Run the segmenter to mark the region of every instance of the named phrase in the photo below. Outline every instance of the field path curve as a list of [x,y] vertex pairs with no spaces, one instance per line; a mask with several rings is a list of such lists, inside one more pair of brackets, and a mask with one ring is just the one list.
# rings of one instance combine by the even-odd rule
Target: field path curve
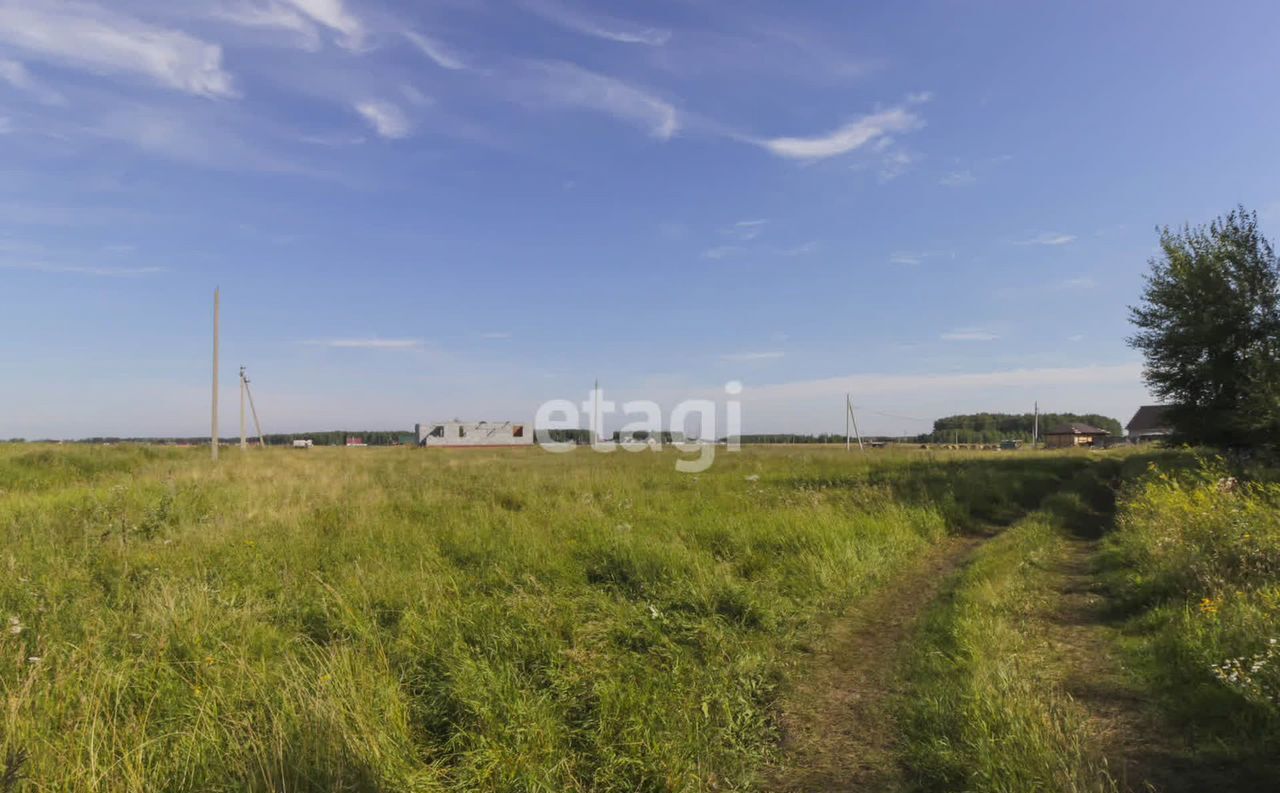
[[898,673],[899,662],[919,620],[956,570],[966,562],[985,538],[974,536],[954,536],[936,544],[918,563],[863,599],[833,623],[827,637],[799,673],[795,688],[785,702],[781,720],[783,758],[763,774],[761,789],[781,793],[807,793],[811,791],[895,791],[908,787],[896,758],[901,736],[891,708],[902,687]]

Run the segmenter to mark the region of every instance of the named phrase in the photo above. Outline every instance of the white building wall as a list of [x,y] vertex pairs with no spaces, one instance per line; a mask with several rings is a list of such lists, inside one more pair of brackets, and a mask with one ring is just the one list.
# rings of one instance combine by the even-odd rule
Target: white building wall
[[430,447],[522,446],[534,445],[534,434],[532,424],[516,422],[467,422],[449,421],[434,423],[418,424],[416,428],[419,445]]

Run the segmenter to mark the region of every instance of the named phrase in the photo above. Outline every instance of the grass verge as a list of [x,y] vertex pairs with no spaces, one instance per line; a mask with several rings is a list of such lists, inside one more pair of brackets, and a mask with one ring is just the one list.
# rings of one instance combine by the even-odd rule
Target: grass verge
[[1225,789],[1276,789],[1280,784],[1280,486],[1270,481],[1276,472],[1256,466],[1231,471],[1222,460],[1201,460],[1199,464],[1152,468],[1130,486],[1121,502],[1117,525],[1107,544],[1110,584],[1130,615],[1125,646],[1131,665],[1165,712],[1188,738],[1192,755],[1183,761],[1206,775],[1199,787]]

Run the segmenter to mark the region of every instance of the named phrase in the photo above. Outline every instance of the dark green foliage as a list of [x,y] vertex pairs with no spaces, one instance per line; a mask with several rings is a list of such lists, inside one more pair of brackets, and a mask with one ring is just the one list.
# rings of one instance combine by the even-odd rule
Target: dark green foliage
[[[1008,439],[1031,440],[1036,422],[1035,413],[1016,414],[977,413],[943,417],[935,421],[932,433],[920,436],[919,442],[946,443],[993,443]],[[1106,430],[1116,437],[1122,434],[1121,424],[1116,419],[1096,414],[1052,413],[1040,413],[1039,418],[1039,431],[1042,438],[1047,430],[1064,423],[1084,423]]]
[[1272,445],[1280,440],[1280,266],[1271,244],[1259,233],[1256,214],[1240,208],[1204,226],[1175,231],[1165,227],[1160,234],[1161,255],[1151,260],[1141,305],[1130,308],[1131,320],[1139,330],[1128,342],[1146,356],[1144,378],[1154,395],[1175,406],[1167,413],[1178,435],[1186,441],[1228,446]]

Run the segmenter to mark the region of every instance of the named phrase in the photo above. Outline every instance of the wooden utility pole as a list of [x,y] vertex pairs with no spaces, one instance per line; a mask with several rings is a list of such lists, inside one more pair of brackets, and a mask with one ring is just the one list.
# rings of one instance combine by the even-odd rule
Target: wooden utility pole
[[1036,401],[1034,408],[1033,437],[1033,448],[1038,444],[1038,401]]
[[219,431],[218,408],[219,386],[218,378],[219,360],[219,327],[220,293],[219,288],[215,288],[214,297],[213,332],[212,387],[211,432],[211,459],[217,462],[219,451]]

